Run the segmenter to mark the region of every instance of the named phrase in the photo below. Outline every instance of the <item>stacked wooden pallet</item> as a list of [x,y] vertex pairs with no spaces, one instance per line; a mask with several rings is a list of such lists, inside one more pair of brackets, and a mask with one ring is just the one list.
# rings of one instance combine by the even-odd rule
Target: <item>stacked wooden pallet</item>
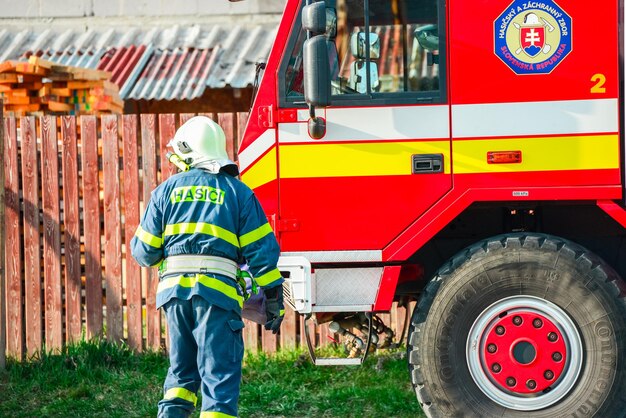
[[8,61],[0,64],[0,97],[3,101],[5,115],[21,116],[26,115],[61,114],[81,114],[122,113],[124,102],[120,99],[118,86],[109,81],[112,73],[97,70],[61,65],[33,56],[26,62]]

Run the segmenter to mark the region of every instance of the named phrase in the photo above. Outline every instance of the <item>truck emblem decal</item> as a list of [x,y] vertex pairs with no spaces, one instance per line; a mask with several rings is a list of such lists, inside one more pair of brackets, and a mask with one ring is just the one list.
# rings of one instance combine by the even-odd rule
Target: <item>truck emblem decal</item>
[[496,19],[494,23],[494,52],[507,66],[517,74],[548,74],[572,51],[572,21],[570,16],[553,1],[549,0],[540,1],[514,0]]

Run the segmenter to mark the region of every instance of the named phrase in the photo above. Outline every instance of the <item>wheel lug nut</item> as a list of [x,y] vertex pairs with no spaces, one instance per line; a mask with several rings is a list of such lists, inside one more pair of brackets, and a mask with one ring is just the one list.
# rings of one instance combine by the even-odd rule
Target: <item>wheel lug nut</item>
[[543,324],[542,320],[538,318],[537,318],[533,320],[533,326],[536,328],[541,328]]
[[501,367],[498,363],[494,363],[491,368],[494,373],[499,373],[501,371]]
[[496,352],[497,350],[497,346],[494,344],[492,343],[487,346],[487,351],[492,354]]
[[502,326],[500,325],[496,327],[495,331],[497,335],[503,335],[505,332],[505,328]]
[[516,385],[516,381],[515,378],[511,377],[508,377],[506,380],[506,384],[510,387],[512,387]]
[[517,326],[519,326],[521,325],[523,321],[521,317],[519,316],[514,316],[512,320],[513,324]]
[[527,385],[528,389],[535,389],[537,385],[535,381],[531,379],[526,382],[526,387]]
[[552,380],[554,377],[554,372],[553,372],[550,370],[546,370],[544,373],[544,378],[547,380]]
[[550,332],[547,337],[550,342],[556,342],[558,338],[557,334],[553,332]]
[[552,359],[557,362],[562,360],[562,354],[558,352],[554,352],[552,355]]

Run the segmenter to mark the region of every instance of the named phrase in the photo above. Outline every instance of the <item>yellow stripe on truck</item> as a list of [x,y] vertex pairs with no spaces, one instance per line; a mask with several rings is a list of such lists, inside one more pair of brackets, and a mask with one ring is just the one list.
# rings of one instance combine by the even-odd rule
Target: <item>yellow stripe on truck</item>
[[[619,140],[616,134],[604,135],[518,138],[461,140],[453,141],[453,170],[455,174],[536,171],[574,170],[603,169],[613,169],[619,167]],[[487,164],[487,153],[494,151],[522,151],[522,163],[508,164]]]
[[444,154],[444,169],[446,174],[450,174],[450,166],[449,161],[450,147],[448,139],[438,141],[398,141],[321,144],[280,144],[280,172],[281,178],[349,177],[356,176],[377,176],[408,175],[412,174],[412,154]]
[[250,165],[249,169],[244,172],[241,176],[242,181],[252,189],[254,189],[277,179],[277,174],[276,170],[277,166],[276,159],[276,148],[274,147],[254,163]]

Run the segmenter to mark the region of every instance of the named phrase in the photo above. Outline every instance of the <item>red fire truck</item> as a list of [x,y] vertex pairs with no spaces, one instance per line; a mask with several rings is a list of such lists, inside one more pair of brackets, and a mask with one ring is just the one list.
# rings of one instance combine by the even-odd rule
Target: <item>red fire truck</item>
[[[587,2],[568,0],[324,0],[287,0],[275,43],[262,73],[239,155],[242,178],[258,195],[279,239],[289,302],[298,312],[316,317],[364,352],[388,339],[376,313],[389,311],[394,301],[418,300],[406,339],[410,376],[422,409],[431,417],[467,416],[614,417],[626,414],[626,255],[624,195],[623,74],[623,4],[614,0]],[[317,359],[317,364],[347,364],[361,359]]]

